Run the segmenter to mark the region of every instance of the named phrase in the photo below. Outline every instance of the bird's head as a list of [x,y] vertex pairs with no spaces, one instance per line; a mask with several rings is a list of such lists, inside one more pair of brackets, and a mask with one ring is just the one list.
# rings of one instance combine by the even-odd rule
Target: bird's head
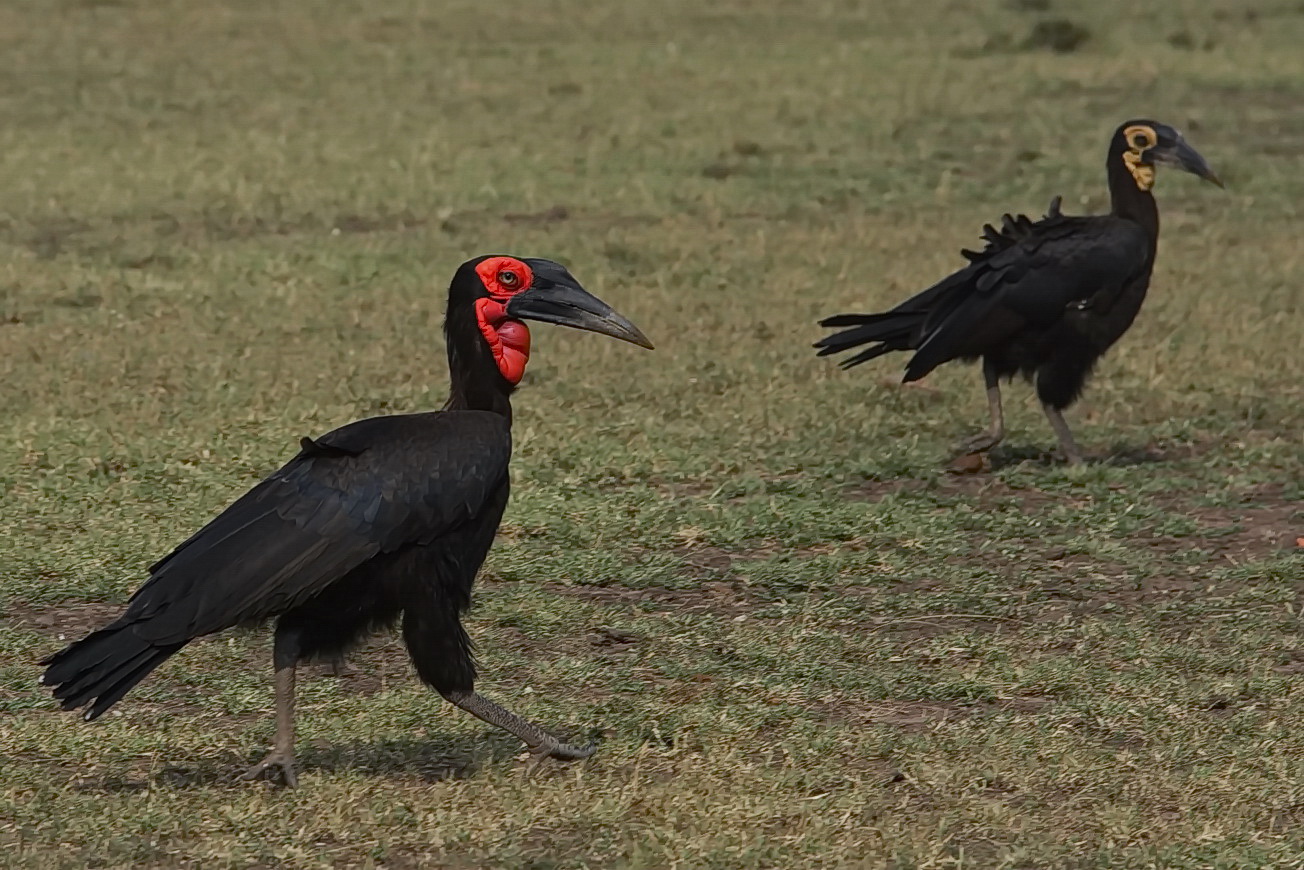
[[1141,190],[1148,191],[1153,187],[1155,180],[1155,169],[1158,164],[1168,164],[1198,176],[1220,187],[1224,186],[1204,158],[1186,142],[1180,132],[1170,126],[1150,120],[1132,120],[1126,122],[1117,129],[1110,150],[1110,161],[1121,161]]
[[469,260],[460,269],[453,286],[470,288],[471,299],[455,300],[473,306],[480,331],[505,379],[514,386],[521,380],[529,354],[530,336],[525,320],[558,324],[603,334],[651,349],[653,345],[634,324],[584,289],[565,267],[546,259],[488,255]]

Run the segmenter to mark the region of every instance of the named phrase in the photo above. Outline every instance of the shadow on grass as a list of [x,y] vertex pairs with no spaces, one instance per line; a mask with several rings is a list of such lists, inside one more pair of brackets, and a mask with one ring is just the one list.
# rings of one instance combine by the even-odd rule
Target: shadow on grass
[[[350,772],[376,777],[418,778],[428,782],[468,778],[484,766],[512,758],[523,750],[523,744],[510,736],[494,732],[486,732],[474,737],[440,738],[426,739],[402,738],[368,742],[359,741],[318,748],[307,748],[299,753],[299,772],[310,774],[315,771]],[[258,759],[250,758],[251,764]]]
[[[327,747],[301,747],[297,755],[297,769],[300,775],[300,786],[309,785],[316,773],[354,773],[380,779],[418,779],[428,783],[470,778],[485,767],[511,759],[522,751],[522,743],[508,736],[487,732],[479,736],[429,739],[410,738],[349,742]],[[151,790],[180,790],[194,788],[246,788],[249,784],[242,778],[244,771],[263,756],[261,748],[242,760],[234,756],[217,759],[205,759],[195,764],[171,764],[149,774],[126,770],[132,766],[131,759],[123,759],[120,770],[73,778],[71,785],[74,790],[87,793],[130,793]]]
[[[1085,453],[1086,464],[1104,465],[1112,467],[1138,467],[1170,461],[1178,458],[1150,445],[1113,444],[1104,452],[1090,450]],[[1035,446],[1007,446],[1003,445],[993,449],[989,456],[992,471],[1018,465],[1029,464],[1046,468],[1065,465],[1064,460],[1058,452]]]
[[1025,464],[1032,464],[1042,467],[1050,467],[1063,464],[1063,460],[1058,454],[1037,446],[1018,446],[1002,445],[992,449],[988,455],[991,470],[994,471],[1013,466]]
[[1135,467],[1175,461],[1181,457],[1172,451],[1165,451],[1150,445],[1141,446],[1121,444],[1114,444],[1107,455],[1097,460],[1103,464],[1115,467]]

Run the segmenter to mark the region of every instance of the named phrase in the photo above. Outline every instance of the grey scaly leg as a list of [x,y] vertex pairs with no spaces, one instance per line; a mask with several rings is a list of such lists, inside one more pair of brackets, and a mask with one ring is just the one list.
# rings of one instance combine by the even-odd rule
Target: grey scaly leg
[[984,359],[983,370],[991,423],[989,429],[961,442],[960,449],[963,454],[986,452],[1001,442],[1005,435],[1003,412],[999,382],[999,376],[995,366],[990,360]]
[[342,653],[330,660],[327,665],[327,672],[330,676],[337,677],[345,677],[357,675],[359,673],[358,669],[351,665],[345,654]]
[[1065,419],[1059,410],[1048,404],[1043,403],[1043,409],[1059,441],[1060,447],[1068,464],[1073,465],[1083,464],[1084,459],[1076,443],[1072,433]]
[[592,742],[582,747],[562,742],[538,726],[511,712],[473,691],[440,691],[445,699],[487,723],[503,729],[522,740],[536,756],[545,756],[564,761],[584,759],[592,755],[597,747]]
[[275,636],[273,653],[276,718],[276,732],[272,750],[263,760],[249,768],[242,778],[252,780],[266,773],[270,779],[279,779],[287,787],[297,786],[294,753],[294,730],[295,674],[299,650],[296,633],[283,630],[278,626]]

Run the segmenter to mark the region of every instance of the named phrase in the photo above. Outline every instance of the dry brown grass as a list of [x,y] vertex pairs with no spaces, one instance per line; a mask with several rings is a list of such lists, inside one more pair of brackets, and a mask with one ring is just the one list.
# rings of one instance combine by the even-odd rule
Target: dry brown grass
[[[0,206],[0,603],[0,865],[19,867],[1297,867],[1304,863],[1300,667],[1300,433],[1304,428],[1298,204],[1304,197],[1304,14],[1292,3],[1055,4],[978,2],[628,4],[220,3],[31,0],[0,6],[3,196]],[[37,659],[123,602],[150,562],[287,455],[298,438],[367,414],[437,407],[445,389],[439,322],[448,275],[466,256],[499,250],[558,258],[653,337],[655,356],[586,335],[541,329],[518,409],[515,498],[472,616],[490,691],[539,720],[606,739],[592,763],[527,771],[511,741],[450,710],[418,684],[390,638],[358,654],[361,677],[304,681],[301,789],[286,793],[233,779],[271,735],[266,636],[245,632],[203,642],[168,664],[97,727],[57,713],[34,683]],[[1168,174],[1159,183],[1164,230],[1152,298],[1072,416],[1096,465],[1070,472],[1043,459],[1052,438],[1023,388],[1010,391],[1011,440],[992,473],[956,480],[939,468],[949,443],[983,419],[976,371],[940,371],[923,391],[894,388],[895,360],[844,375],[808,351],[819,315],[887,304],[952,269],[984,221],[1065,195],[1071,212],[1103,208],[1103,143],[1116,122],[1146,114],[1180,125],[1229,183],[1226,193]],[[1064,16],[1091,33],[1072,53],[1042,50],[1035,29]]]

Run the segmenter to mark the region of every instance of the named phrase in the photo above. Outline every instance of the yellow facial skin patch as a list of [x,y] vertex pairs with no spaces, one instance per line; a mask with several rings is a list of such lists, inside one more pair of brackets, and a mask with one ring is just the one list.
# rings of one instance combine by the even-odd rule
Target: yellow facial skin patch
[[1155,170],[1153,166],[1144,164],[1142,160],[1145,151],[1157,144],[1158,136],[1150,126],[1138,125],[1128,127],[1122,132],[1129,149],[1123,153],[1122,158],[1140,190],[1150,191],[1155,182]]

